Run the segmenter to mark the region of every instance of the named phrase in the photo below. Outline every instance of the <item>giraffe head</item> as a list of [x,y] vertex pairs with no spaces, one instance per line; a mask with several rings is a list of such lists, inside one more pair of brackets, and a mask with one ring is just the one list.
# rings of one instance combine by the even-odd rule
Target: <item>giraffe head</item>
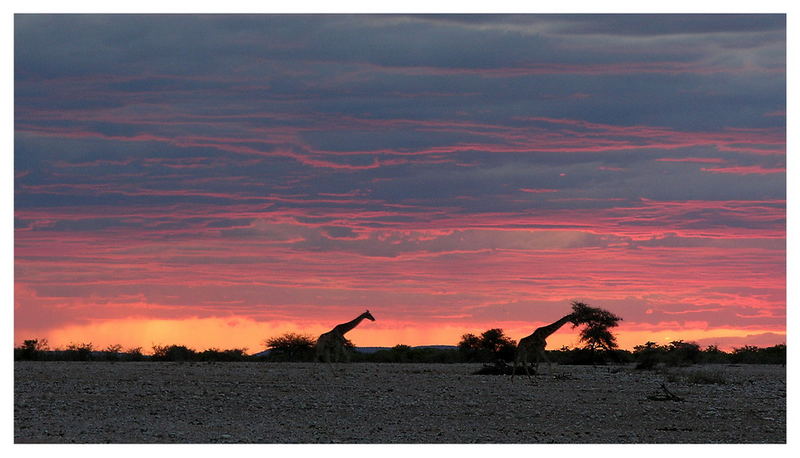
[[370,310],[366,310],[362,315],[363,317],[372,321],[375,321],[375,319],[369,311]]

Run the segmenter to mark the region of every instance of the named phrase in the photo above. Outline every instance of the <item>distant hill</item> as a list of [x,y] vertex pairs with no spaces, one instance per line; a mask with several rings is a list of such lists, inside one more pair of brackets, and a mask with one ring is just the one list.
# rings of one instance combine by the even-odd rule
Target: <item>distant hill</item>
[[[420,346],[412,346],[411,349],[420,349],[431,348],[441,350],[452,350],[457,349],[457,346],[449,345],[424,345]],[[362,353],[368,353],[366,354],[374,353],[381,350],[390,350],[394,347],[355,347],[355,350]]]
[[[354,349],[360,353],[371,354],[381,350],[390,350],[394,347],[355,347]],[[452,350],[457,349],[457,346],[449,345],[424,345],[420,346],[412,346],[411,349],[420,349],[431,348],[441,350]],[[265,356],[269,354],[271,350],[265,350],[254,354],[251,356]]]

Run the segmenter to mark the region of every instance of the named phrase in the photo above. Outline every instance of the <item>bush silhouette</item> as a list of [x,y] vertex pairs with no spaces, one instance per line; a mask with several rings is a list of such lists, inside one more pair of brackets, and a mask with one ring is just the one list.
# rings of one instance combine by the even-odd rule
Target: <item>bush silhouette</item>
[[14,354],[15,360],[41,360],[45,359],[46,352],[49,350],[48,344],[46,339],[27,339],[29,340],[24,340],[22,345],[14,350]]
[[697,363],[701,352],[698,344],[689,342],[683,342],[681,339],[670,343],[667,349],[667,364],[674,366],[682,366],[691,365]]
[[215,348],[209,348],[197,354],[196,356],[199,361],[210,362],[226,362],[243,361],[247,360],[247,355],[245,354],[246,348],[222,350]]
[[760,356],[759,363],[766,364],[786,364],[786,344],[780,344],[771,347],[761,348],[757,349]]
[[[287,333],[280,336],[266,339],[263,344],[269,349],[269,353],[266,359],[270,361],[310,361],[314,359],[315,355],[315,348],[316,340],[311,336],[292,333]],[[352,349],[353,345],[349,340],[345,339],[345,346]]]
[[651,341],[649,341],[642,345],[638,345],[634,347],[633,354],[637,364],[636,369],[643,369],[647,370],[652,369],[659,363],[663,363],[665,359],[666,349]]
[[145,358],[142,352],[142,347],[132,347],[127,350],[127,360],[132,361],[141,361],[145,359]]
[[153,354],[151,358],[154,361],[169,361],[178,362],[191,361],[195,359],[196,355],[195,351],[185,346],[179,345],[162,346],[154,345],[153,347]]
[[74,361],[86,361],[94,359],[93,354],[93,343],[82,343],[80,344],[70,343],[64,352],[64,355],[67,360]]
[[494,328],[483,332],[479,337],[469,333],[462,335],[462,339],[458,344],[458,350],[462,355],[463,359],[468,362],[492,362],[497,360],[508,361],[513,361],[516,349],[516,342],[505,335],[503,330],[498,328]]
[[760,348],[753,346],[746,345],[742,347],[733,349],[730,359],[732,363],[755,364],[786,364],[786,344],[781,344],[765,348]]
[[[103,351],[94,351],[91,343],[69,344],[65,350],[51,350],[46,339],[27,339],[18,347],[14,348],[14,361],[28,360],[49,361],[88,361],[92,360],[125,361],[312,361],[314,357],[314,338],[292,333],[288,333],[265,341],[271,352],[265,356],[247,356],[245,348],[222,350],[213,347],[199,353],[182,345],[159,346],[154,344],[152,357],[143,355],[141,347],[132,347],[121,353],[121,346],[116,344],[107,346]],[[764,348],[748,345],[736,348],[729,353],[721,350],[715,345],[710,345],[703,350],[695,343],[678,340],[665,345],[648,342],[634,347],[633,351],[616,349],[596,351],[588,345],[581,348],[562,347],[558,350],[547,350],[548,357],[552,362],[562,364],[594,364],[635,362],[638,369],[652,369],[658,366],[685,366],[696,364],[786,364],[786,344],[781,344]],[[515,350],[515,342],[504,335],[501,329],[495,328],[486,331],[479,336],[465,333],[456,348],[412,347],[403,344],[371,353],[355,352],[351,341],[345,343],[352,354],[351,362],[437,363],[473,362],[494,363],[501,361],[511,361]]]
[[[684,342],[681,340],[676,340],[667,345],[659,345],[654,342],[648,342],[645,344],[634,347],[633,355],[637,363],[637,369],[652,369],[659,365],[672,366],[687,366],[703,361],[703,355],[698,344],[690,342]],[[711,347],[711,353],[715,359],[721,362],[723,353],[716,347]]]
[[698,362],[708,364],[716,364],[725,363],[729,362],[729,354],[719,349],[717,345],[710,345],[706,347],[706,349],[701,351],[698,358]]
[[103,351],[103,355],[106,360],[111,361],[118,361],[119,357],[122,347],[120,344],[113,344],[106,347]]

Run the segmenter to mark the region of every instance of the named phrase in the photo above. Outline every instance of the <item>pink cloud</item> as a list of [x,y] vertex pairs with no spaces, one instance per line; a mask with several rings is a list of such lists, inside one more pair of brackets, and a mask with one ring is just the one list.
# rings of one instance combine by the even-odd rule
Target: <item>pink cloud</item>
[[721,158],[702,158],[687,157],[683,158],[658,158],[654,160],[661,162],[678,162],[701,163],[723,163],[728,162]]
[[786,173],[786,168],[765,168],[757,165],[755,166],[722,167],[716,168],[701,168],[701,171],[713,173],[720,173],[741,175],[758,174],[763,174]]

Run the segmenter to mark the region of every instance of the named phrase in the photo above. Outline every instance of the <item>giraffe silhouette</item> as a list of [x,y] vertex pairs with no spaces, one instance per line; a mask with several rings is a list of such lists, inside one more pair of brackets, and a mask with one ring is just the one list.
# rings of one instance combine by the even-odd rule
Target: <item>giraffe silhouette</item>
[[343,360],[349,362],[349,356],[345,350],[346,339],[343,335],[348,332],[360,324],[362,320],[367,319],[375,322],[375,319],[368,310],[351,321],[337,325],[331,331],[321,334],[317,340],[316,347],[316,359],[319,361],[325,361],[330,365],[332,358],[335,363]]
[[517,366],[521,362],[525,370],[526,375],[530,378],[530,374],[528,366],[528,361],[531,356],[535,356],[534,367],[536,371],[538,368],[538,364],[543,358],[548,364],[548,370],[551,370],[551,363],[545,354],[546,338],[555,332],[568,322],[571,322],[575,326],[579,325],[578,313],[571,313],[552,323],[546,326],[537,328],[532,334],[521,339],[518,344],[511,379],[513,381]]

